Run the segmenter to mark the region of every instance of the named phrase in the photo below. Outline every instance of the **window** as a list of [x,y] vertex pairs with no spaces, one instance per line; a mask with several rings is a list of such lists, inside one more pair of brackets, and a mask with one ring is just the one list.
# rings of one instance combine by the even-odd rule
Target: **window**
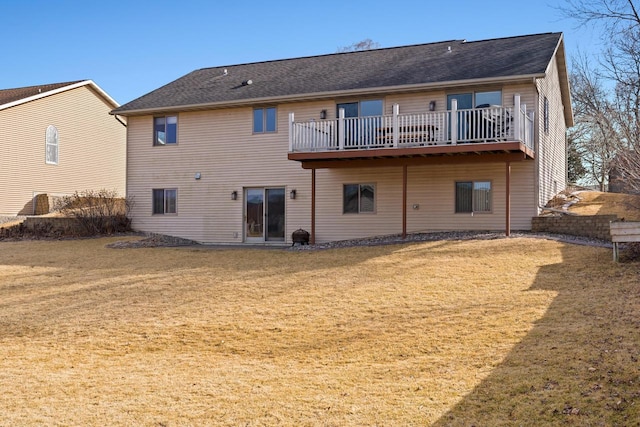
[[378,142],[376,140],[381,123],[383,111],[383,100],[365,100],[365,101],[342,103],[336,104],[336,118],[338,118],[342,108],[344,111],[344,118],[353,120],[347,120],[345,124],[344,135],[344,144],[348,147],[363,146],[372,145]]
[[177,189],[153,189],[153,214],[173,214],[177,213]]
[[58,131],[56,127],[52,125],[49,125],[46,130],[46,145],[45,160],[47,164],[53,164],[57,165],[58,163],[59,146]]
[[544,97],[543,113],[544,127],[544,132],[547,133],[549,132],[549,102],[547,97]]
[[343,187],[343,213],[373,213],[375,210],[375,184],[345,184]]
[[336,104],[336,117],[339,117],[339,109],[345,109],[345,118],[381,116],[383,113],[383,100],[367,100],[365,101]]
[[255,133],[276,132],[276,124],[277,120],[276,109],[275,107],[270,107],[268,108],[264,108],[254,109],[253,124],[253,132]]
[[168,116],[164,117],[154,117],[154,145],[158,146],[160,145],[173,144],[177,144],[177,116]]
[[502,96],[501,91],[491,91],[489,92],[475,92],[475,106],[477,107],[481,105],[495,105],[502,106]]
[[466,213],[491,212],[492,197],[491,190],[491,182],[487,181],[470,181],[466,182],[456,182],[455,207],[455,213]]
[[481,106],[493,105],[502,106],[502,95],[501,91],[486,91],[488,92],[483,92],[452,94],[447,95],[447,109],[451,111],[451,105],[454,98],[457,102],[457,106],[458,110],[465,109],[477,108]]

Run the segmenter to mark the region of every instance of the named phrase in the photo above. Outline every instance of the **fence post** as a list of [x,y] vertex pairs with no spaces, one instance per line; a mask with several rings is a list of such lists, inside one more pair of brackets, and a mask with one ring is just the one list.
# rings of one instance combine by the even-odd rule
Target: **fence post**
[[457,99],[451,99],[451,110],[450,112],[451,118],[450,122],[451,126],[451,144],[456,146],[457,142],[458,124],[457,103]]
[[345,111],[343,108],[339,109],[338,126],[338,149],[340,150],[344,150],[345,130]]
[[398,148],[399,138],[399,104],[394,104],[393,107],[393,146],[394,148]]
[[522,139],[520,130],[522,113],[521,108],[520,102],[521,102],[520,98],[520,94],[515,94],[514,97],[514,139],[525,143]]

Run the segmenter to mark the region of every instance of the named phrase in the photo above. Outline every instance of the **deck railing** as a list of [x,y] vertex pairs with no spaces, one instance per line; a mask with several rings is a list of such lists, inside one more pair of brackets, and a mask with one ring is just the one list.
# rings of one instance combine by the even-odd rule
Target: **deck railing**
[[392,115],[344,118],[344,110],[340,110],[338,119],[332,120],[296,122],[292,112],[289,118],[289,152],[309,152],[354,149],[389,148],[407,148],[419,146],[482,143],[495,143],[520,141],[533,151],[533,111],[527,112],[526,105],[521,105],[517,95],[514,107],[489,106],[471,109],[458,109],[454,99],[450,111],[409,114],[400,114],[398,105],[394,105]]

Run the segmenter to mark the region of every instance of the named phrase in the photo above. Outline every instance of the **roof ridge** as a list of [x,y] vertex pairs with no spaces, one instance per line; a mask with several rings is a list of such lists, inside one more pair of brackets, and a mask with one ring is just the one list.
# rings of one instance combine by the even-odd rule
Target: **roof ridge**
[[91,79],[83,79],[79,80],[64,82],[52,83],[48,83],[36,85],[25,86],[8,88],[0,89],[0,92],[4,91],[17,90],[24,90],[28,89],[45,87],[52,86],[61,87],[68,86],[82,82],[90,80]]
[[530,34],[524,35],[510,36],[502,37],[498,37],[487,39],[467,41],[466,39],[464,42],[465,44],[485,42],[492,41],[505,40],[522,38],[542,36],[545,35],[558,35],[563,33],[561,32],[544,32],[540,33]]
[[390,50],[424,46],[451,43],[462,43],[466,41],[463,39],[452,39],[443,41],[424,43],[420,43],[372,49],[344,52],[337,52],[322,54],[285,58],[270,60],[258,61],[234,64],[205,67],[193,71],[202,71],[243,66],[273,63],[296,60],[321,58],[325,57],[345,55],[356,54],[361,54],[378,51],[386,51]]

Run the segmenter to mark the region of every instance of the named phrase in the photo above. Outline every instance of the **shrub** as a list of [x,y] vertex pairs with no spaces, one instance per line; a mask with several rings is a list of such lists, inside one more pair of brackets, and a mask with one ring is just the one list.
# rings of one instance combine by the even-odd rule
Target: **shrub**
[[81,192],[76,192],[72,195],[63,197],[56,202],[56,209],[62,214],[76,219],[87,235],[108,234],[130,231],[131,222],[128,216],[133,203],[130,199],[118,197],[118,192],[111,190],[103,189],[98,191],[92,190],[85,190]]

